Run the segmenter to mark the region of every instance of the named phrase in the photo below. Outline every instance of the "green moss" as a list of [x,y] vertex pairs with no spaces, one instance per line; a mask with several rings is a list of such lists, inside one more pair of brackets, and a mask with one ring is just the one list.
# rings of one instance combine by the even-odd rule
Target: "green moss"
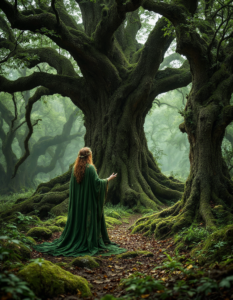
[[56,226],[48,226],[47,228],[53,232],[51,233],[58,232],[62,232],[64,229],[60,227]]
[[55,206],[51,209],[51,213],[56,216],[60,216],[66,214],[68,211],[69,202],[69,198],[68,198],[61,203]]
[[127,218],[124,218],[122,219],[123,223],[129,224],[129,222]]
[[111,217],[117,219],[121,219],[121,217],[118,213],[114,211],[110,211],[107,215],[109,217]]
[[50,226],[54,225],[55,221],[54,219],[50,219],[44,222],[42,222],[41,226]]
[[122,222],[117,219],[107,216],[105,218],[106,224],[113,225],[122,225]]
[[32,237],[28,236],[25,238],[30,241],[32,244],[36,244],[36,242]]
[[27,233],[27,236],[34,237],[32,238],[39,239],[45,239],[45,240],[49,239],[52,235],[52,231],[45,227],[33,227],[35,228],[31,228]]
[[55,221],[55,225],[59,227],[65,227],[67,221],[67,217],[63,216],[60,216],[54,220],[57,220]]
[[106,227],[107,229],[111,229],[115,227],[106,222]]
[[122,259],[133,258],[138,256],[151,257],[153,256],[153,253],[148,251],[128,251],[130,252],[126,252],[122,254],[117,255],[116,258],[118,259]]
[[73,260],[70,264],[70,265],[84,268],[85,267],[91,269],[100,267],[99,266],[99,264],[93,257],[89,256],[84,256],[82,257],[78,257]]
[[34,219],[36,222],[36,223],[40,223],[41,221],[39,217],[35,215],[30,215],[30,217]]
[[87,280],[79,276],[74,275],[69,272],[64,270],[57,265],[53,264],[49,261],[43,261],[41,266],[36,263],[32,263],[23,268],[18,274],[19,277],[27,282],[34,293],[38,296],[48,297],[52,297],[56,296],[60,294],[64,294],[68,292],[77,294],[78,289],[82,294],[82,298],[84,297],[91,296],[90,288],[89,288]]

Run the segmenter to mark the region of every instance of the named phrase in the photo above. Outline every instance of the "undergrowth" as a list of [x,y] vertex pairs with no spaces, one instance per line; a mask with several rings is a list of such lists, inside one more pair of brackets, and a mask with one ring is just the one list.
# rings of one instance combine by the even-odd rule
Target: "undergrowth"
[[165,271],[165,277],[161,278],[163,280],[158,280],[148,275],[138,272],[133,273],[127,278],[122,279],[120,285],[124,295],[120,298],[116,298],[111,295],[104,296],[101,300],[111,300],[120,299],[124,300],[149,299],[190,299],[199,300],[207,296],[211,296],[211,293],[217,293],[221,294],[225,291],[233,286],[233,276],[226,276],[219,281],[212,278],[207,277],[206,274],[195,265],[191,265],[185,268],[177,259],[172,257],[166,253],[163,253],[167,256],[167,260],[164,261],[161,266],[156,267],[155,269],[161,269]]
[[210,232],[203,227],[192,225],[191,226],[187,228],[183,228],[183,230],[177,234],[175,236],[175,242],[181,241],[181,240],[186,244],[190,245],[191,244],[197,244],[207,238],[210,234]]
[[14,203],[15,203],[17,199],[21,198],[25,198],[25,199],[31,196],[34,192],[34,190],[27,190],[29,191],[18,193],[12,193],[8,195],[0,195],[0,213],[5,211],[6,210],[10,209]]
[[114,205],[110,203],[107,203],[104,207],[104,214],[107,216],[111,215],[112,212],[116,212],[117,213],[121,216],[125,217],[129,217],[132,213],[133,215],[133,210],[127,207],[120,204]]

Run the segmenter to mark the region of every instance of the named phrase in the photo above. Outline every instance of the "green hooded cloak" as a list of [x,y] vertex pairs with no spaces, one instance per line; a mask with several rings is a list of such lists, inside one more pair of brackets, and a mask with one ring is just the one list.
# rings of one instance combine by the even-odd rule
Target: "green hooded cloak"
[[119,247],[117,244],[111,242],[108,236],[103,211],[103,207],[106,196],[108,184],[108,180],[99,178],[93,165],[87,164],[84,177],[81,183],[77,183],[73,170],[72,172],[70,184],[69,205],[67,222],[63,232],[59,239],[55,240],[51,243],[46,242],[42,244],[33,246],[34,249],[40,252],[45,252],[54,256],[78,256],[91,255],[91,256],[100,254],[103,255],[119,254],[128,250]]

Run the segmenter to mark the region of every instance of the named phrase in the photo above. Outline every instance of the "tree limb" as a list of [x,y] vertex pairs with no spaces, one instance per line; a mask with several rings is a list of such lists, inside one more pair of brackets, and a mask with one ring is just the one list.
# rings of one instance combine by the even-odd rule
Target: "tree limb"
[[183,87],[189,84],[192,80],[192,76],[190,71],[188,62],[186,60],[183,65],[179,68],[178,69],[168,68],[164,69],[166,70],[158,71],[157,73],[154,80],[154,84],[149,97],[153,99],[159,94],[167,92],[171,90]]
[[60,25],[60,20],[59,15],[57,11],[55,5],[55,1],[57,0],[52,0],[51,2],[51,6],[56,16],[57,24]]
[[103,8],[102,13],[101,19],[93,35],[93,37],[96,43],[97,47],[103,51],[109,50],[112,44],[112,37],[114,33],[126,18],[126,13],[129,12],[134,11],[139,8],[140,4],[141,4],[141,0],[132,0],[127,2],[123,4],[120,0],[118,0],[112,4],[110,8]]
[[57,75],[50,74],[43,72],[36,72],[26,77],[20,78],[14,81],[9,80],[1,75],[0,78],[0,90],[4,92],[13,93],[32,89],[39,86],[43,86],[54,91],[53,93],[60,93],[60,94],[68,97],[76,93],[77,96],[82,94],[82,89],[85,82],[83,78],[74,78],[69,76]]

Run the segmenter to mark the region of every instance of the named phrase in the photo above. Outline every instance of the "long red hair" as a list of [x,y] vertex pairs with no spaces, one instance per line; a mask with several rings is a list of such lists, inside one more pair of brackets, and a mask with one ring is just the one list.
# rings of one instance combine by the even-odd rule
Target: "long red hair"
[[90,148],[86,147],[84,147],[79,151],[78,156],[75,162],[74,167],[74,176],[75,176],[78,183],[81,183],[85,174],[86,164],[94,165],[92,159],[92,153]]

